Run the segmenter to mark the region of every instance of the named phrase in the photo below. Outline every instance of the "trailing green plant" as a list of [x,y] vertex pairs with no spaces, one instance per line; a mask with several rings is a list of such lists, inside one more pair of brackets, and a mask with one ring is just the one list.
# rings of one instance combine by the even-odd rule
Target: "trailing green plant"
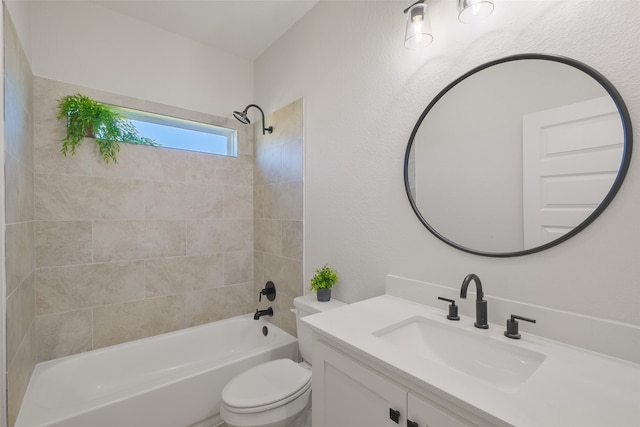
[[333,285],[338,281],[338,277],[334,270],[326,264],[321,268],[315,268],[315,274],[311,280],[309,289],[317,292],[319,288],[320,289],[326,288],[327,289],[331,289]]
[[116,155],[120,149],[119,144],[122,142],[154,146],[158,145],[154,140],[140,136],[134,125],[123,115],[113,110],[109,106],[93,100],[87,96],[77,93],[77,94],[64,97],[58,100],[58,120],[66,120],[67,134],[62,140],[63,144],[60,152],[65,156],[69,153],[75,155],[77,148],[85,137],[89,136],[94,137],[105,163],[117,162]]

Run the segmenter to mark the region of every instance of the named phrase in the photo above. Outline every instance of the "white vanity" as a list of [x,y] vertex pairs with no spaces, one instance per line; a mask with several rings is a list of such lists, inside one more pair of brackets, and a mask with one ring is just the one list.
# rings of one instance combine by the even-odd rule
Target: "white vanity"
[[446,320],[446,306],[441,309],[390,295],[383,295],[303,319],[314,330],[313,381],[313,427],[386,426],[433,427],[488,426],[546,427],[557,426],[607,426],[624,427],[640,426],[640,364],[600,354],[522,332],[522,340],[512,340],[504,336],[505,325],[492,323],[487,331],[473,327],[473,317],[463,314],[460,321]]

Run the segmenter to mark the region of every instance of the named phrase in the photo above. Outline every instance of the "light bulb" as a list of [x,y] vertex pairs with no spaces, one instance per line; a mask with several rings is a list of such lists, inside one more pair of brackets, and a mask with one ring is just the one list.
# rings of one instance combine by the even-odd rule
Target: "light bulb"
[[458,17],[460,22],[465,23],[471,23],[479,21],[489,16],[493,12],[494,6],[492,1],[488,0],[459,0],[458,3],[459,16]]
[[431,28],[429,19],[426,13],[426,5],[423,3],[416,3],[409,8],[406,12],[408,15],[405,37],[405,46],[409,49],[417,49],[428,46],[433,41],[433,37],[431,33]]

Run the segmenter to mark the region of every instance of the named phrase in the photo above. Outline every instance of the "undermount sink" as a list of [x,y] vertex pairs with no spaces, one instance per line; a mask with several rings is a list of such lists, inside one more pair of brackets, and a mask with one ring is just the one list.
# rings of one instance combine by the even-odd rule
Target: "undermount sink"
[[444,365],[475,378],[485,381],[506,392],[515,392],[535,371],[545,359],[545,355],[471,331],[448,325],[423,317],[413,317],[375,332],[373,334],[403,350],[412,352],[430,361]]

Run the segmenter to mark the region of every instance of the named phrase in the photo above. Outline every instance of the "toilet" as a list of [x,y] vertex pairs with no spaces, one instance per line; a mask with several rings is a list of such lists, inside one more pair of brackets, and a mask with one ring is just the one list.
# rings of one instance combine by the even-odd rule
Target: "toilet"
[[223,389],[220,415],[228,427],[302,427],[308,422],[311,405],[311,361],[312,345],[311,328],[299,321],[300,317],[343,306],[343,302],[333,299],[327,302],[318,302],[315,294],[294,298],[299,349],[303,362],[297,363],[289,359],[279,359],[270,361],[251,368],[233,378]]

